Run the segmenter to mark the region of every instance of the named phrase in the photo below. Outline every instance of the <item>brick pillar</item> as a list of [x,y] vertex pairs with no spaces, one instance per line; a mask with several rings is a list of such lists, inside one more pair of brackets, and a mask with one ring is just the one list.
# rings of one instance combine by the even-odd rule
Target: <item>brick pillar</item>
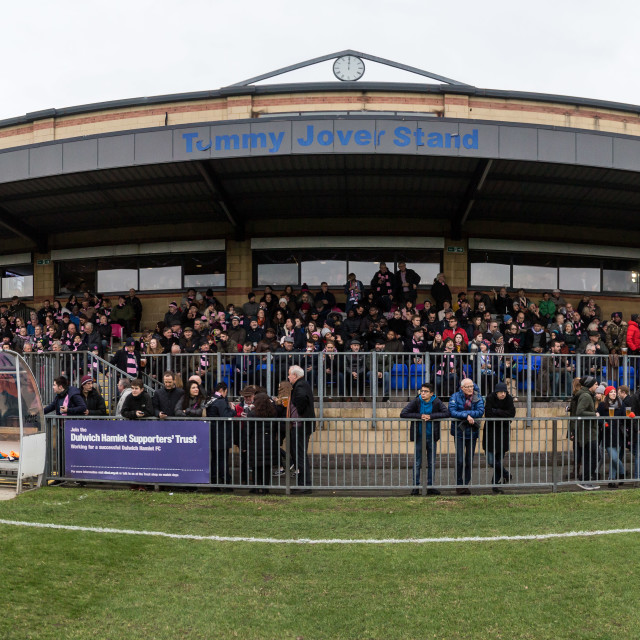
[[240,306],[247,301],[246,295],[252,288],[252,263],[251,240],[240,241],[228,240],[226,247],[227,264],[226,279],[226,303],[233,303]]
[[[445,239],[445,244],[443,256],[443,270],[452,293],[453,300],[456,301],[457,292],[466,290],[468,286],[468,244],[466,240],[456,241]],[[449,252],[447,247],[461,247],[464,251],[463,253],[455,252]]]
[[34,256],[34,300],[41,301],[45,299],[53,300],[54,292],[54,265],[51,260],[49,264],[41,265],[37,264],[38,260],[50,260],[50,255],[46,254],[36,254]]

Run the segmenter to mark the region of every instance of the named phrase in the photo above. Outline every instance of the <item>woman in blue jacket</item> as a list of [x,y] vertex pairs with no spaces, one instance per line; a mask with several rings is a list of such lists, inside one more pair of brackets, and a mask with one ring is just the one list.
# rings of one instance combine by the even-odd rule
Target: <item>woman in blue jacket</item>
[[480,425],[479,420],[484,415],[484,401],[478,387],[471,379],[466,378],[461,381],[460,390],[452,395],[449,402],[449,413],[453,419],[451,423],[451,435],[455,437],[456,460],[456,477],[458,487],[455,491],[460,495],[471,495],[470,490],[465,486],[470,483],[473,466],[474,455],[477,443]]

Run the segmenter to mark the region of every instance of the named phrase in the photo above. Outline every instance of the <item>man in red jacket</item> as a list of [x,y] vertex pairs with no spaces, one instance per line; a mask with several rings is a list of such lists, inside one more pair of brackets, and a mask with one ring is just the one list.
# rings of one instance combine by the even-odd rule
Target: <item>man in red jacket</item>
[[466,346],[469,339],[467,332],[463,329],[458,326],[458,320],[454,317],[450,317],[448,322],[450,327],[443,332],[443,341],[445,341],[449,338],[455,340],[455,335],[459,333],[462,335]]
[[626,340],[628,348],[631,354],[636,354],[640,353],[640,327],[638,324],[638,314],[632,314],[628,326]]

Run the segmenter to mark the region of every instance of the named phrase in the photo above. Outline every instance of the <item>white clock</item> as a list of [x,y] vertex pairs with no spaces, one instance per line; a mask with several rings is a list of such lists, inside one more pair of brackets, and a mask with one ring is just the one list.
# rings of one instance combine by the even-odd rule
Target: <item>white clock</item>
[[333,65],[333,71],[335,76],[342,81],[355,81],[360,79],[363,75],[365,70],[365,66],[362,59],[353,55],[346,55],[336,59]]

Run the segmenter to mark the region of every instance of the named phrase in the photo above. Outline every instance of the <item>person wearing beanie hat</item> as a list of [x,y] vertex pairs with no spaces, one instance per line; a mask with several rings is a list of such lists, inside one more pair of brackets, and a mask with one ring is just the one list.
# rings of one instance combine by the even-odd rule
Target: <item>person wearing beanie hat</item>
[[571,423],[570,436],[574,438],[577,446],[581,452],[583,474],[582,481],[577,485],[586,490],[592,490],[600,487],[591,483],[597,479],[598,455],[598,441],[599,429],[594,396],[598,383],[595,377],[589,375],[580,379],[581,386],[573,396],[570,406],[570,416],[583,419]]
[[106,404],[104,399],[98,390],[94,388],[92,376],[90,374],[86,374],[81,378],[80,385],[80,389],[82,397],[87,408],[84,412],[84,415],[95,415],[102,416],[106,415]]
[[626,339],[628,351],[633,355],[640,353],[640,325],[638,321],[639,315],[637,314],[632,314],[628,323]]
[[488,394],[485,403],[485,418],[483,437],[483,448],[486,454],[487,464],[495,470],[491,481],[494,493],[503,493],[502,489],[496,485],[510,482],[511,476],[508,470],[503,467],[504,454],[510,450],[510,434],[511,422],[507,418],[514,418],[516,413],[513,397],[508,393],[507,386],[504,382],[499,382],[494,386],[494,391]]
[[627,340],[628,324],[622,320],[622,313],[618,311],[611,314],[611,320],[608,324],[605,333],[605,342],[610,352],[615,348],[619,350],[627,349]]

